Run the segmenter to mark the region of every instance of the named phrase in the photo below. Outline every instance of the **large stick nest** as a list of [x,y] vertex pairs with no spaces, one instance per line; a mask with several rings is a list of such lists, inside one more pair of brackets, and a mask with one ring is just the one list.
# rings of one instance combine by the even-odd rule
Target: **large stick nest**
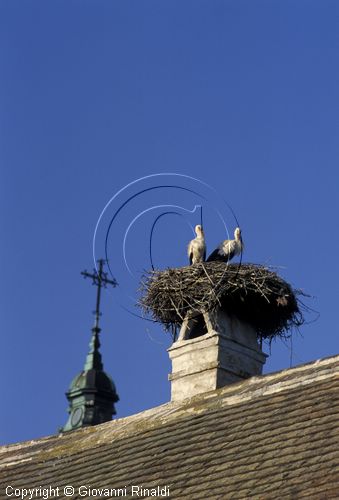
[[264,266],[252,264],[226,264],[222,262],[205,262],[186,267],[149,271],[143,277],[141,288],[142,295],[138,303],[145,313],[150,316],[156,321],[162,323],[166,330],[181,324],[187,314],[200,314],[205,311],[212,311],[220,307],[225,311],[252,325],[260,338],[271,339],[276,336],[287,337],[292,326],[300,326],[304,321],[298,302],[298,295],[304,295],[301,291],[295,290],[272,270]]

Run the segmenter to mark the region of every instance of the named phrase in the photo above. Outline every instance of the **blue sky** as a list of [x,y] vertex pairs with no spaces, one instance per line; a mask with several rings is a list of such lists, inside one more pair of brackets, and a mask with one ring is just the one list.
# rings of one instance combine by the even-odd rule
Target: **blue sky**
[[[74,376],[82,369],[87,351],[95,301],[95,289],[79,275],[84,268],[93,269],[92,240],[97,219],[109,199],[122,187],[137,178],[155,173],[174,172],[196,177],[214,187],[232,207],[242,227],[245,244],[244,261],[276,265],[283,277],[312,296],[306,303],[320,313],[318,320],[305,326],[293,338],[293,365],[338,353],[338,268],[339,238],[337,233],[338,199],[339,66],[339,7],[337,1],[209,1],[0,1],[0,122],[1,276],[0,295],[2,350],[1,363],[1,391],[4,410],[1,414],[1,443],[20,441],[54,433],[67,420],[65,392]],[[168,401],[171,395],[167,375],[170,370],[167,352],[171,340],[160,328],[123,310],[113,290],[103,296],[102,351],[105,368],[113,377],[121,400],[116,406],[120,418]],[[186,221],[169,217],[158,225],[154,251],[158,266],[186,265],[186,242],[192,237]],[[128,246],[129,257],[135,265],[136,276],[150,265],[146,257],[148,238],[142,228],[135,228]],[[290,367],[290,346],[275,342],[264,372]],[[225,235],[212,216],[204,222],[210,251]],[[125,278],[121,258],[115,257],[115,239],[111,239],[112,267],[122,283]],[[178,202],[192,206],[193,201],[166,192],[163,203]],[[224,214],[232,231],[235,223],[228,213]],[[137,279],[129,285],[133,296],[138,286]]]

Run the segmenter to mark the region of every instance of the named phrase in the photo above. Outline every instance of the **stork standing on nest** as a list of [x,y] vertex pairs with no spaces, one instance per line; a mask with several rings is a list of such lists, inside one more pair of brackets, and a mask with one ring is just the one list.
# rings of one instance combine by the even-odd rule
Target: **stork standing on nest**
[[197,235],[195,239],[191,240],[188,246],[188,254],[190,265],[200,262],[204,262],[206,258],[206,247],[204,233],[201,225],[197,225],[195,228],[196,235]]
[[234,232],[234,238],[236,239],[230,240],[224,240],[211,254],[208,258],[206,262],[215,261],[219,261],[228,262],[235,256],[240,254],[243,250],[244,246],[242,240],[240,227],[237,227]]

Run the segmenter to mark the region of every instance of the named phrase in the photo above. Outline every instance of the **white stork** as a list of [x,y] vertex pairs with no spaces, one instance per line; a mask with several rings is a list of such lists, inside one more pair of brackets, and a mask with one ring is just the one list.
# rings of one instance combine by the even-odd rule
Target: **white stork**
[[244,247],[242,240],[240,227],[237,227],[234,232],[235,239],[231,240],[224,240],[211,254],[208,258],[206,262],[215,261],[220,261],[227,262],[231,260],[235,255],[239,255],[242,251]]
[[196,238],[190,241],[188,245],[188,254],[189,260],[191,265],[196,263],[205,261],[206,257],[206,247],[204,233],[201,225],[195,226]]

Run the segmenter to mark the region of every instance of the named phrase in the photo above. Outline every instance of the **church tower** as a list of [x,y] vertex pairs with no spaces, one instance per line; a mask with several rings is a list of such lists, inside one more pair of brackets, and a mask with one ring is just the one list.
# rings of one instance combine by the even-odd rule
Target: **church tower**
[[69,402],[69,417],[66,424],[62,429],[63,432],[77,429],[83,427],[95,425],[109,421],[116,413],[114,404],[119,400],[114,383],[108,374],[104,373],[102,359],[99,349],[100,345],[99,335],[101,330],[99,326],[100,308],[101,288],[105,287],[109,284],[115,287],[118,283],[107,278],[107,273],[103,272],[104,260],[98,260],[98,271],[94,270],[93,275],[85,271],[81,273],[85,278],[88,277],[92,278],[93,284],[97,286],[97,295],[95,315],[95,323],[92,329],[92,335],[87,356],[83,370],[74,378],[66,395]]

